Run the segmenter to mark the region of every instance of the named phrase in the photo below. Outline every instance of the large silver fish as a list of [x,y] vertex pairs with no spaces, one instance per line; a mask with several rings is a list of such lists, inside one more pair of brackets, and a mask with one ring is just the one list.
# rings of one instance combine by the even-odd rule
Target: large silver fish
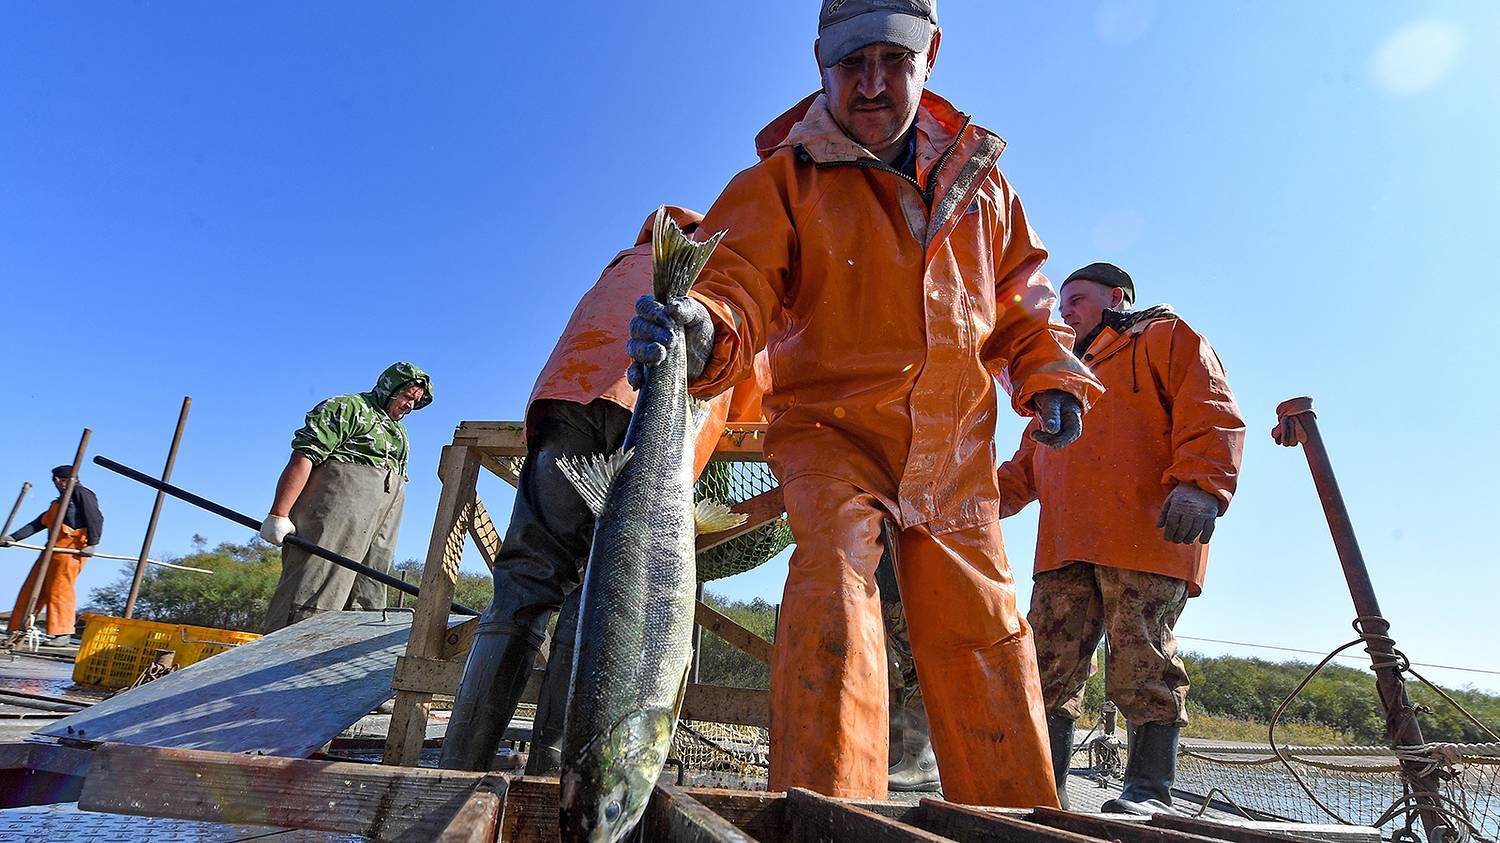
[[[686,684],[694,613],[696,532],[727,529],[745,520],[710,502],[693,503],[693,443],[705,411],[702,404],[688,395],[685,339],[681,327],[674,325],[664,361],[648,368],[622,449],[614,455],[563,459],[559,464],[598,518],[585,578],[562,756],[560,821],[563,841],[618,841],[636,826],[665,763]],[[701,244],[688,239],[661,208],[653,228],[653,295],[664,304],[687,294],[723,234]]]

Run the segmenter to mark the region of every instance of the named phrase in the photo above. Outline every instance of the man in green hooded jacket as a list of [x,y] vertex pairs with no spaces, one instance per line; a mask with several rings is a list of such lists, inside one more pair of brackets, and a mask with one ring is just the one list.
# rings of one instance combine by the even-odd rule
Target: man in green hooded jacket
[[[260,529],[261,538],[279,547],[290,533],[386,573],[391,568],[401,520],[409,445],[401,417],[432,402],[430,376],[412,363],[398,362],[386,368],[371,391],[336,396],[322,401],[307,414],[304,426],[293,435],[291,457],[279,478],[271,510]],[[386,586],[294,547],[284,550],[281,578],[268,606],[265,631],[271,632],[325,611],[383,609],[386,604]]]

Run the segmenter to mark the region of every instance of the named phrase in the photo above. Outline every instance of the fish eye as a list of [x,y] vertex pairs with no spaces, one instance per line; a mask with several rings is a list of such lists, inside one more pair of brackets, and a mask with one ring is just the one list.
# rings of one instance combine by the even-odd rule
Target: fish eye
[[621,806],[618,800],[611,800],[606,805],[604,811],[605,818],[608,822],[613,823],[619,820],[622,811]]

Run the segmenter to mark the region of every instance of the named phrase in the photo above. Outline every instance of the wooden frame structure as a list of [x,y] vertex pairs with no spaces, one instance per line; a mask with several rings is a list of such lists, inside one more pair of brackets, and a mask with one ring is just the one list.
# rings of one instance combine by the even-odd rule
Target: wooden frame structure
[[[478,621],[476,617],[450,627],[449,612],[466,537],[472,537],[487,565],[493,567],[501,538],[475,489],[481,467],[515,486],[518,460],[527,454],[520,422],[468,422],[459,424],[451,444],[443,448],[439,464],[441,491],[406,654],[398,659],[391,684],[396,693],[384,758],[388,765],[417,766],[433,696],[456,694]],[[682,718],[764,727],[769,721],[769,697],[766,691],[690,684],[683,705]],[[779,486],[731,507],[749,517],[744,525],[699,539],[698,550],[705,550],[772,522],[784,513]],[[773,645],[700,601],[696,608],[696,622],[761,662],[769,664]],[[764,423],[735,423],[726,428],[711,459],[763,462]],[[535,670],[522,701],[535,701],[540,672]]]
[[[83,778],[78,807],[86,811],[359,834],[374,840],[533,843],[558,840],[559,781],[555,778],[390,767],[355,762],[246,756],[242,754],[104,744],[93,750],[40,746],[28,747],[26,767]],[[929,798],[913,803],[833,799],[799,788],[780,794],[657,785],[642,821],[642,840],[689,843],[1020,843],[1024,841],[1150,843],[1270,843],[1310,839],[1379,843],[1378,831],[1365,827],[1253,822],[1231,824],[1178,816],[1135,817],[1078,814],[1046,808],[1024,809],[972,808]]]

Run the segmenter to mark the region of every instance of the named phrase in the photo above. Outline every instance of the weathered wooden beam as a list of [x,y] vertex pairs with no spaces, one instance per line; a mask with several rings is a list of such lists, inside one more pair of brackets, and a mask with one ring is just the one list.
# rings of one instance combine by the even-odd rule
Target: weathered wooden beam
[[682,719],[762,727],[769,727],[769,692],[764,690],[735,688],[722,686],[692,684],[687,687],[681,714]]
[[958,805],[941,800],[924,798],[910,823],[933,833],[964,843],[1030,843],[1034,841],[1055,841],[1059,843],[1099,843],[1096,838],[1060,829],[1052,828],[1025,821],[1014,814],[1025,813],[1013,810],[1010,815]]
[[493,572],[501,542],[497,529],[481,499],[476,495],[474,501],[474,514],[469,525],[468,531],[488,568]]
[[934,843],[948,838],[886,817],[860,806],[820,795],[808,790],[793,788],[787,792],[786,818],[788,834],[785,839],[791,843]]
[[746,522],[737,527],[711,533],[700,534],[696,541],[696,552],[702,552],[750,532],[781,517],[785,510],[782,488],[778,486],[730,507],[732,512],[748,515]]
[[719,612],[699,599],[695,607],[695,622],[706,630],[715,633],[727,643],[763,663],[769,666],[774,650],[774,645],[760,636]]
[[[454,443],[478,448],[486,453],[501,456],[525,456],[526,450],[524,431],[521,422],[501,421],[466,421],[460,423],[454,435]],[[764,461],[763,450],[767,425],[763,423],[733,422],[722,433],[712,458],[745,461]]]
[[671,843],[756,843],[755,839],[749,836],[727,819],[710,810],[683,790],[667,784],[659,783],[652,794],[642,819],[642,839]]
[[510,781],[500,822],[500,840],[506,843],[556,843],[559,839],[559,814],[560,795],[559,780],[554,777],[526,776]]
[[475,791],[437,836],[438,843],[498,843],[499,823],[505,800],[506,784],[502,778],[493,791],[482,788]]
[[470,618],[455,626],[449,628],[445,637],[438,657],[447,660],[464,660],[472,646],[473,641],[480,619],[479,617]]
[[72,776],[86,776],[95,756],[92,750],[76,747],[42,743],[23,743],[0,744],[0,769],[26,769]]
[[1213,837],[1158,827],[1150,827],[1145,822],[1105,819],[1095,815],[1087,815],[1037,806],[1029,819],[1039,824],[1105,840],[1112,840],[1121,843],[1200,843],[1217,840]]
[[1279,841],[1305,841],[1309,839],[1325,839],[1379,843],[1381,838],[1378,830],[1368,827],[1281,822],[1252,821],[1244,824],[1212,821],[1197,817],[1157,814],[1150,819],[1149,826],[1197,834],[1235,843],[1275,843]]
[[79,802],[83,810],[206,821],[325,830],[395,841],[432,840],[447,827],[485,777],[479,773],[413,768],[397,769],[370,764],[316,761],[188,750],[105,744],[98,747]]

